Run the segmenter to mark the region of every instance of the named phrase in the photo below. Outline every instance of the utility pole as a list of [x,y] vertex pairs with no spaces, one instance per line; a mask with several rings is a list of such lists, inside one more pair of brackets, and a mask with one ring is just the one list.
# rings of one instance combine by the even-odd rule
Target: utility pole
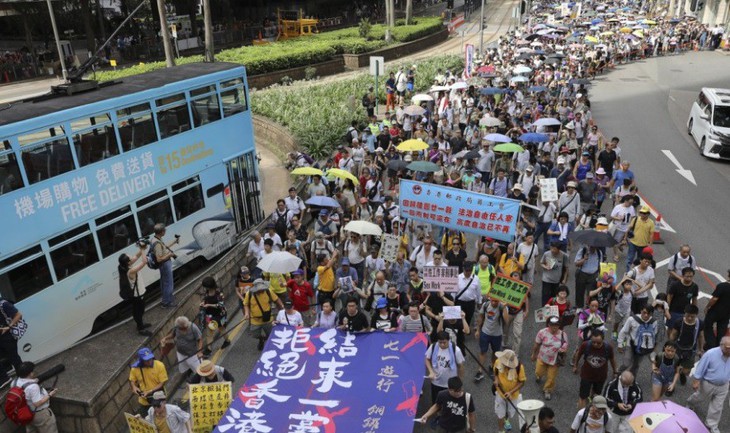
[[64,55],[60,44],[60,40],[58,30],[52,5],[51,0],[47,0],[47,5],[48,7],[53,31],[62,71],[63,82],[67,82],[67,72]]
[[210,0],[203,0],[204,24],[205,50],[204,62],[214,62],[214,45],[212,25],[212,19],[210,7]]
[[479,51],[481,58],[484,58],[483,34],[484,29],[485,7],[485,0],[481,0],[480,26],[479,28],[480,34],[480,38]]
[[168,28],[167,24],[165,6],[165,0],[157,0],[158,12],[160,20],[160,29],[163,41],[165,55],[166,61],[166,67],[171,67],[175,66],[174,55],[172,49],[171,43],[171,39]]

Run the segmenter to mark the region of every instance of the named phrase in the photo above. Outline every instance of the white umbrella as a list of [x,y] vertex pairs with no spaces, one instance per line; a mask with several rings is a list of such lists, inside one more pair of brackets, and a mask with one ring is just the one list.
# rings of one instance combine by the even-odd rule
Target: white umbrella
[[417,105],[410,105],[404,109],[404,113],[407,115],[412,116],[418,116],[423,115],[426,111],[425,109]]
[[541,47],[543,44],[542,43],[538,41],[535,41],[531,43],[530,46],[537,47]]
[[263,258],[256,266],[258,268],[265,272],[279,274],[283,274],[292,272],[298,269],[301,263],[301,259],[287,252],[274,251]]
[[561,124],[560,120],[553,118],[541,118],[539,119],[532,124],[535,126],[550,126],[559,125]]
[[464,81],[460,81],[455,83],[451,86],[451,87],[452,90],[457,89],[455,90],[466,89],[468,88],[468,84]]
[[377,225],[373,223],[367,221],[359,220],[355,220],[348,223],[344,228],[344,230],[360,234],[361,235],[365,235],[382,236],[382,229]]
[[498,126],[502,123],[499,119],[491,117],[487,117],[480,119],[479,123],[480,125],[481,126],[494,127]]
[[510,79],[510,82],[516,83],[519,82],[528,82],[529,80],[528,78],[520,75],[516,76],[515,76]]
[[429,90],[429,92],[434,92],[447,91],[451,89],[447,86],[433,85]]
[[513,73],[518,74],[523,74],[532,72],[532,69],[526,66],[521,65],[519,66],[518,66],[513,69]]
[[429,95],[425,94],[415,94],[411,99],[412,103],[417,103],[424,102],[433,101],[433,97]]

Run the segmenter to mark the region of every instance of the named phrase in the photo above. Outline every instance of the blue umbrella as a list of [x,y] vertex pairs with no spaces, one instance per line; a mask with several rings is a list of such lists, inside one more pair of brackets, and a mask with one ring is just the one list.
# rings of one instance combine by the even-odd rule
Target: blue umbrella
[[334,199],[330,197],[326,196],[314,196],[304,202],[307,204],[312,206],[325,207],[330,207],[335,208],[341,205]]
[[441,168],[437,164],[427,161],[415,161],[410,163],[407,167],[409,170],[423,172],[438,172]]
[[530,86],[528,89],[528,91],[533,92],[542,92],[547,90],[547,87],[543,86]]
[[484,95],[492,95],[504,93],[503,89],[491,87],[486,87],[482,89],[481,90],[481,94]]
[[549,136],[545,134],[539,133],[525,133],[520,136],[519,139],[524,142],[528,142],[535,143],[545,142],[549,141]]
[[492,133],[485,136],[484,138],[489,141],[501,143],[508,143],[512,141],[513,140],[509,137],[505,135],[496,133]]
[[598,18],[591,20],[591,25],[595,25],[603,22],[603,20],[599,18]]

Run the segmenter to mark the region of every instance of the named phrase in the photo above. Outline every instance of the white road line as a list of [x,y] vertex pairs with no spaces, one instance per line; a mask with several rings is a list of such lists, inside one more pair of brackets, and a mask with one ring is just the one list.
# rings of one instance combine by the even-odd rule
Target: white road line
[[[670,260],[672,256],[667,258],[660,261],[656,263],[656,268],[655,270],[659,268],[667,265]],[[712,271],[709,271],[703,268],[699,268],[704,272],[712,275],[719,279],[721,282],[725,280],[718,274]],[[698,294],[699,299],[705,298],[710,299],[711,295],[704,292],[700,290]],[[653,298],[657,298],[656,297],[658,293],[658,290],[655,283],[650,292]]]
[[674,97],[670,95],[669,98],[671,100],[674,102],[676,102],[676,101],[675,97]]
[[[657,228],[661,230],[666,231],[673,233],[677,232],[668,224],[664,218],[663,217],[661,223],[657,225]],[[656,220],[658,216],[658,212],[651,206],[647,203],[645,202],[641,196],[639,196],[642,205],[646,205],[650,210],[651,214],[654,218]]]

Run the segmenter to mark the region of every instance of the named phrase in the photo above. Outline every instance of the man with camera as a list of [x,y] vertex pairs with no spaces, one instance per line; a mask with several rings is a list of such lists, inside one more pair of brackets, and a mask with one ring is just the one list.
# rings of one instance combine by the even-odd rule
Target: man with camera
[[161,306],[164,308],[172,308],[177,306],[174,299],[174,294],[172,260],[178,258],[170,248],[175,244],[179,244],[180,236],[175,234],[175,240],[168,245],[164,243],[163,238],[166,233],[166,227],[164,223],[157,223],[154,227],[154,239],[152,243],[152,248],[160,274],[160,284],[162,296],[162,302]]
[[146,290],[146,287],[140,272],[147,264],[147,258],[145,252],[148,246],[148,242],[146,238],[140,238],[136,243],[138,251],[135,255],[131,257],[124,253],[118,258],[119,288],[119,296],[131,306],[133,318],[137,326],[138,334],[148,337],[152,335],[147,329],[151,325],[144,322],[143,317],[145,310],[145,302],[143,296]]

